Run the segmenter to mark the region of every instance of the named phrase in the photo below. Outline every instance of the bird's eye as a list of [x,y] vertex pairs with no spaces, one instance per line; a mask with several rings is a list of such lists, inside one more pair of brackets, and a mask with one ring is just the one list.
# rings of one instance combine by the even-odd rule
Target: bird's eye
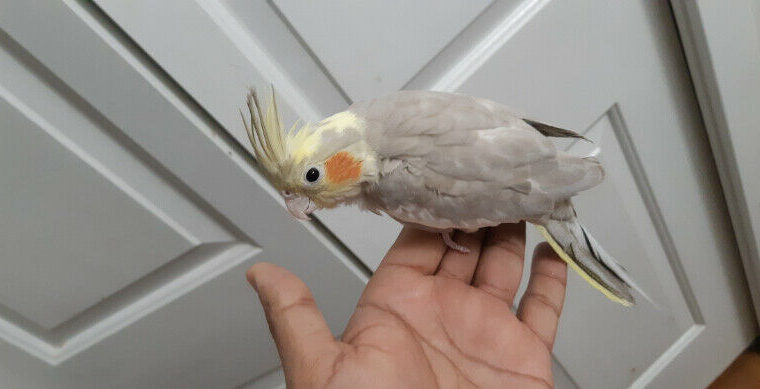
[[305,178],[308,182],[312,183],[316,182],[319,178],[320,177],[320,173],[318,169],[313,167],[306,172]]

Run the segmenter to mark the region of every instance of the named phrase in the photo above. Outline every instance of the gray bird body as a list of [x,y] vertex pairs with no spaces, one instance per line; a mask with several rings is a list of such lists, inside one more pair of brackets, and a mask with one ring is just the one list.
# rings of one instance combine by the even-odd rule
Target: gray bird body
[[580,191],[595,186],[603,180],[604,170],[596,159],[575,157],[557,149],[550,139],[504,107],[490,101],[463,95],[423,91],[405,91],[371,101],[352,105],[349,110],[367,122],[365,137],[379,157],[379,177],[377,182],[366,184],[363,190],[364,207],[384,212],[401,222],[434,231],[444,232],[455,229],[471,231],[484,227],[527,220],[539,224],[553,213],[556,206]]
[[[603,250],[577,219],[570,198],[579,192],[599,184],[604,179],[604,171],[597,158],[575,156],[558,149],[549,137],[582,137],[576,133],[521,118],[502,105],[488,100],[465,95],[425,91],[402,91],[378,99],[354,104],[347,110],[364,121],[365,139],[377,154],[378,176],[376,181],[363,184],[359,205],[376,212],[382,211],[405,225],[430,231],[446,233],[455,230],[470,232],[486,227],[525,220],[545,228],[547,238],[564,258],[583,278],[610,298],[626,306],[635,303],[629,288],[635,289],[649,299],[612,257]],[[455,245],[448,236],[447,243]]]

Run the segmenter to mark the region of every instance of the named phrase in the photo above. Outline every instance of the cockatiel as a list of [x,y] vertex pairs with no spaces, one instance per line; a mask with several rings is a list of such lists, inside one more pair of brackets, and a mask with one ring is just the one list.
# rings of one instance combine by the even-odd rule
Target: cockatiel
[[306,124],[296,131],[297,123],[286,133],[282,128],[273,91],[269,104],[264,113],[255,91],[251,91],[247,100],[250,116],[246,129],[256,157],[264,173],[284,198],[288,209],[295,218],[308,220],[313,210],[351,203],[377,213],[383,212],[405,225],[439,233],[450,248],[461,251],[468,250],[453,241],[451,235],[454,230],[472,232],[481,228],[525,220],[536,225],[559,256],[589,283],[613,301],[628,306],[634,303],[631,287],[647,297],[614,259],[602,249],[578,220],[570,198],[579,192],[597,185],[603,180],[604,171],[597,158],[573,156],[557,149],[549,137],[584,138],[577,133],[519,117],[504,106],[489,100],[458,94],[427,91],[401,91],[369,101],[358,103],[315,124]]

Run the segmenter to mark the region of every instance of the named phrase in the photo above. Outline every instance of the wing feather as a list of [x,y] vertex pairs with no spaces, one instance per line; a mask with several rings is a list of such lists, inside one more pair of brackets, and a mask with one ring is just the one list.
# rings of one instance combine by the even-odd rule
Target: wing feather
[[594,158],[578,158],[558,151],[550,139],[504,106],[488,100],[458,94],[424,91],[402,91],[367,102],[354,104],[349,109],[366,120],[368,124],[367,139],[382,159],[412,161],[416,172],[415,179],[422,179],[429,189],[442,194],[457,196],[473,190],[474,182],[484,190],[512,190],[527,196],[538,193],[551,198],[565,198],[597,184],[603,179],[603,170]]

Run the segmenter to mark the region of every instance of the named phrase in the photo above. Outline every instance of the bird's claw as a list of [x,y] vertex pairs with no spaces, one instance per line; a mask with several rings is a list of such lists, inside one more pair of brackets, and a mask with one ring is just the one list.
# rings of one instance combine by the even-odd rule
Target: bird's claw
[[466,247],[462,245],[456,243],[452,238],[452,232],[442,232],[441,235],[445,243],[449,248],[459,252],[463,254],[467,254],[471,251]]

